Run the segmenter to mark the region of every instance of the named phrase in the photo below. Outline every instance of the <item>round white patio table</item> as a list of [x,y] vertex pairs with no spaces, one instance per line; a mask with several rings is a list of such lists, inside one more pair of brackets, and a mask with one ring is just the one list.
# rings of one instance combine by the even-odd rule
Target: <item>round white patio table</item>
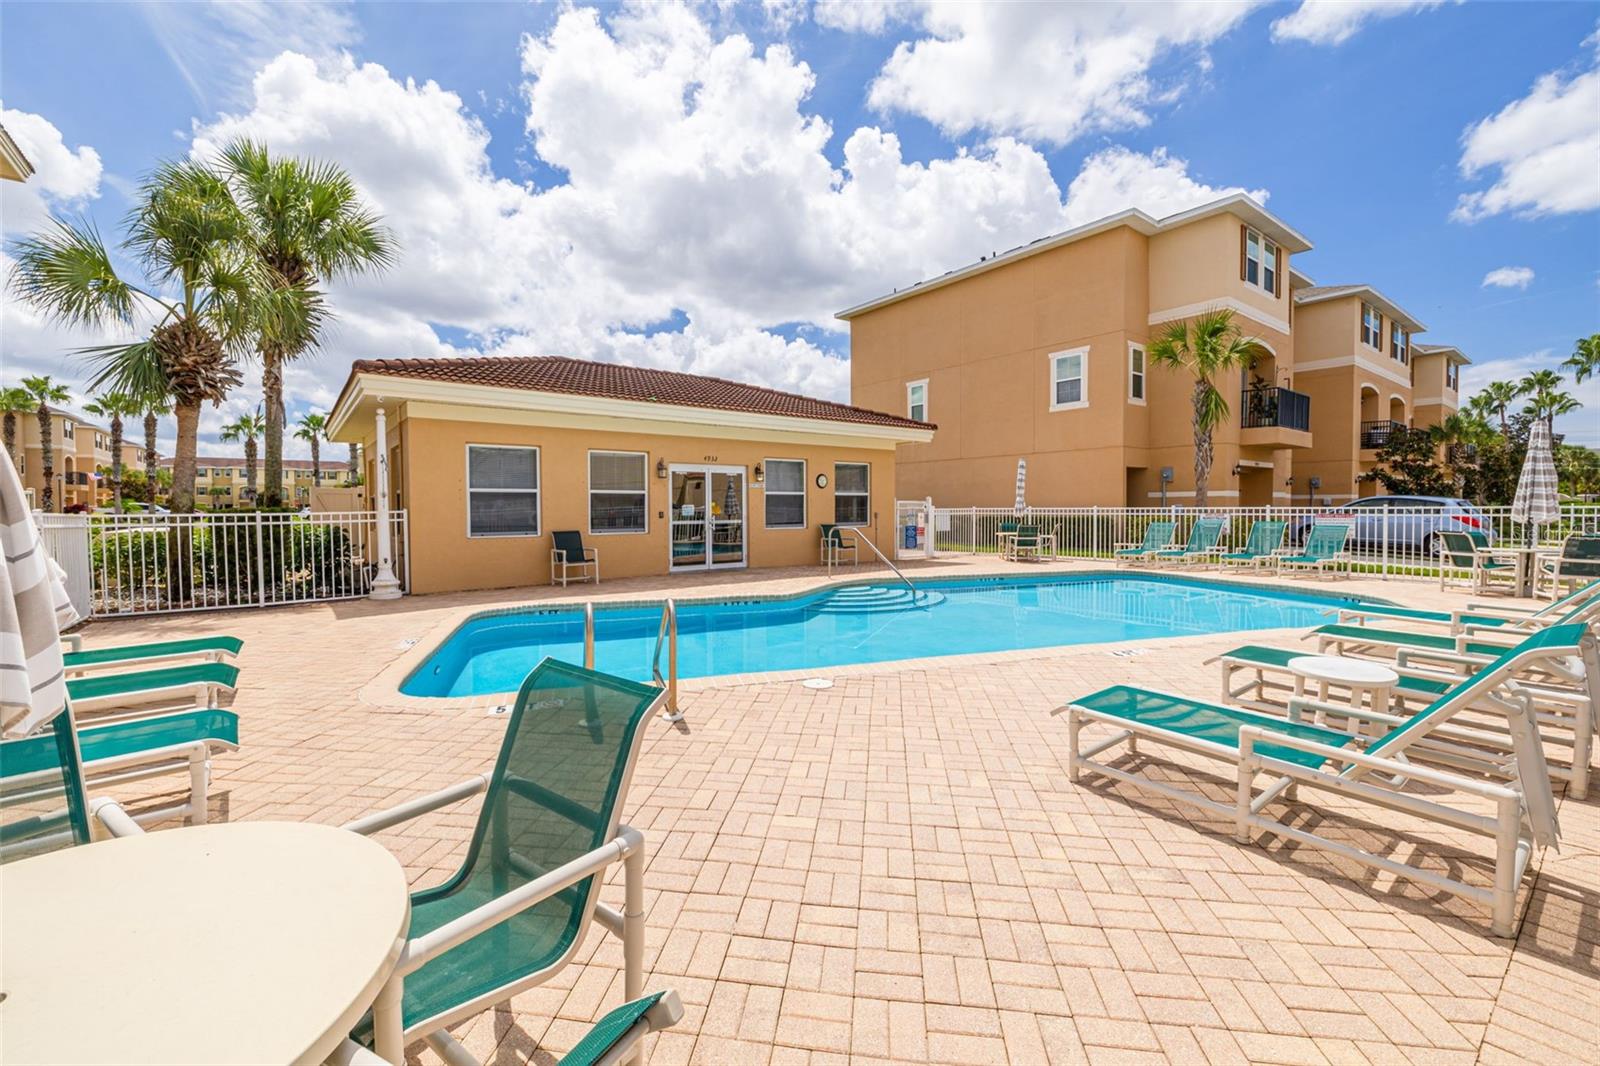
[[[1303,696],[1306,681],[1315,681],[1318,686],[1318,700],[1327,702],[1329,685],[1339,685],[1349,689],[1352,707],[1360,707],[1363,694],[1367,697],[1371,711],[1385,713],[1389,710],[1391,693],[1399,678],[1395,671],[1375,662],[1341,657],[1312,655],[1291,658],[1286,665],[1294,676],[1294,696]],[[1360,733],[1360,721],[1351,719],[1349,732]],[[1314,718],[1319,725],[1324,721],[1325,713],[1319,710]]]
[[248,822],[175,829],[70,848],[0,866],[0,1061],[11,1063],[318,1063],[336,1049],[377,996],[396,964],[408,930],[410,907],[406,878],[398,861],[378,843],[336,827],[300,823]]

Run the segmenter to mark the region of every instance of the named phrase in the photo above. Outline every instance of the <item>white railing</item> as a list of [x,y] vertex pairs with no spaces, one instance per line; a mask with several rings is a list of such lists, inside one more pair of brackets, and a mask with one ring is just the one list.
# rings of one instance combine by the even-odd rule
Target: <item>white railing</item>
[[[967,554],[997,553],[1001,523],[1022,521],[1053,535],[1057,557],[1111,559],[1116,545],[1141,542],[1149,523],[1160,519],[1176,521],[1175,544],[1183,544],[1196,517],[1219,516],[1229,520],[1224,544],[1236,548],[1244,544],[1253,521],[1267,519],[1287,521],[1286,547],[1302,543],[1309,528],[1317,522],[1348,521],[1354,526],[1350,547],[1354,571],[1404,577],[1438,577],[1437,531],[1470,531],[1474,519],[1495,545],[1527,545],[1529,529],[1511,521],[1510,506],[1477,508],[1469,520],[1429,508],[1384,508],[1361,515],[1335,515],[1329,507],[1275,506],[1269,507],[1030,508],[1020,517],[1010,508],[934,508],[932,535],[936,551]],[[1600,504],[1564,504],[1560,520],[1537,529],[1537,544],[1554,548],[1572,533],[1600,534]]]
[[[376,515],[372,512],[300,514],[241,511],[191,514],[96,514],[88,516],[41,516],[47,545],[68,572],[70,588],[76,569],[86,567],[91,613],[103,616],[280,605],[355,598],[367,595],[376,571]],[[409,552],[407,512],[399,510],[389,513],[395,571],[404,588],[409,588]]]

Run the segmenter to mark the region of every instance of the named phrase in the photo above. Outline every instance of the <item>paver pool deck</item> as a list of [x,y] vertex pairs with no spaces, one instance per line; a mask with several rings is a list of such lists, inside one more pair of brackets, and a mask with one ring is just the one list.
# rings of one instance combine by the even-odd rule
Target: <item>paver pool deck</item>
[[[1279,838],[1241,847],[1217,818],[1104,780],[1066,781],[1065,722],[1050,712],[1074,696],[1123,681],[1214,700],[1219,676],[1203,659],[1247,640],[1224,634],[683,682],[684,723],[653,722],[623,815],[648,841],[646,989],[676,988],[687,1014],[650,1046],[651,1063],[1014,1062],[1600,1062],[1600,795],[1579,802],[1558,794],[1562,850],[1535,853],[1515,940],[1490,937],[1486,908]],[[533,589],[93,622],[89,645],[225,632],[245,638],[239,694],[242,750],[215,760],[211,818],[342,822],[486,770],[504,732],[490,699],[414,700],[396,694],[399,678],[473,610],[535,602],[780,593],[818,587],[829,579],[815,569],[605,582],[597,588]],[[575,963],[550,982],[456,1028],[456,1037],[485,1061],[553,1063],[622,995],[620,944],[595,930]],[[1486,883],[1488,842],[1320,793],[1299,809],[1325,833],[1412,861],[1473,866]],[[382,836],[421,887],[453,871],[477,814],[472,801]],[[1419,580],[1282,581],[1287,584],[1427,606],[1459,606],[1472,597]],[[943,557],[907,568],[922,574],[1080,572],[1089,565]],[[1200,760],[1160,751],[1151,771],[1192,782]],[[1248,642],[1293,641],[1299,631],[1256,632]],[[832,689],[805,689],[799,677],[831,676]],[[156,780],[111,794],[147,799]],[[620,905],[620,881],[604,897]],[[416,1061],[437,1061],[418,1043]]]

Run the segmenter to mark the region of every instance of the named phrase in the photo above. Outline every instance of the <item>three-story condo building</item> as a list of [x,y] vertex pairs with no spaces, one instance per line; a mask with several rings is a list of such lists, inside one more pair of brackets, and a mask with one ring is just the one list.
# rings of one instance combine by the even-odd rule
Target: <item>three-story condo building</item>
[[851,329],[852,402],[940,425],[931,442],[901,445],[897,459],[901,498],[933,497],[940,506],[1010,506],[1017,459],[1028,459],[1028,497],[1042,505],[1144,505],[1193,499],[1192,376],[1150,364],[1147,346],[1167,325],[1212,308],[1230,308],[1241,331],[1256,342],[1254,368],[1227,373],[1217,384],[1229,399],[1230,417],[1217,430],[1209,496],[1214,503],[1252,505],[1287,502],[1293,453],[1311,447],[1311,404],[1298,387],[1290,284],[1291,256],[1311,249],[1309,241],[1245,195],[1235,195],[1160,220],[1134,209],[1008,251],[839,312]]

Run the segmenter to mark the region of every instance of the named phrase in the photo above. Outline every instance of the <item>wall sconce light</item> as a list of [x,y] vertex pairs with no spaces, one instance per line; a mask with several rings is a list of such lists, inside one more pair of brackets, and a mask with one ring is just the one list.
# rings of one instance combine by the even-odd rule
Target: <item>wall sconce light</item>
[[668,475],[668,469],[664,459],[658,459],[655,469],[656,476],[660,479],[665,479]]
[[1240,476],[1243,468],[1243,464],[1236,462],[1233,467],[1231,472],[1234,477]]
[[758,462],[754,468],[754,481],[759,484],[764,482],[764,469],[762,463]]
[[1295,478],[1291,475],[1285,479],[1284,483],[1286,488],[1292,488],[1295,483]]

